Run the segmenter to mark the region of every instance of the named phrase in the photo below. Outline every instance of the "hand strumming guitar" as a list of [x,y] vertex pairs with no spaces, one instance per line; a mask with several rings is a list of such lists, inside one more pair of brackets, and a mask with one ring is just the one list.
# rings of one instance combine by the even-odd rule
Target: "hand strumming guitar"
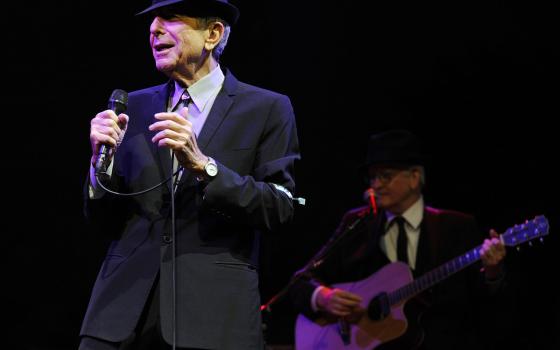
[[338,317],[343,317],[350,322],[357,322],[363,314],[365,310],[360,305],[362,299],[360,296],[344,290],[336,288],[333,289],[323,286],[318,293],[316,301],[318,309]]

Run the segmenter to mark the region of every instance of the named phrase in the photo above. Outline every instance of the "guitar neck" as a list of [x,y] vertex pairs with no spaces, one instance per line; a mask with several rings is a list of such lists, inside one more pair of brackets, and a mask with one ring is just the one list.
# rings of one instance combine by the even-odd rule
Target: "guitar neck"
[[412,297],[433,286],[443,280],[480,260],[480,255],[479,253],[481,246],[479,246],[470,250],[464,254],[430,271],[419,278],[408,284],[388,294],[390,304],[395,305]]

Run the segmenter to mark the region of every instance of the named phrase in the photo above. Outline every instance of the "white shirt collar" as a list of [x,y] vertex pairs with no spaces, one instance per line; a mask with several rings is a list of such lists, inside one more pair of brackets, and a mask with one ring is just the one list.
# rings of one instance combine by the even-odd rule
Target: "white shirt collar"
[[[219,65],[205,76],[186,89],[192,100],[192,102],[200,112],[204,109],[212,97],[216,96],[223,84],[225,77]],[[171,106],[176,106],[186,88],[183,88],[175,81],[174,90],[171,102]]]
[[[418,229],[422,221],[424,212],[424,203],[422,195],[418,200],[401,215],[406,221],[407,223],[415,229]],[[387,210],[386,216],[387,214],[387,224],[390,224],[396,215],[388,211]]]

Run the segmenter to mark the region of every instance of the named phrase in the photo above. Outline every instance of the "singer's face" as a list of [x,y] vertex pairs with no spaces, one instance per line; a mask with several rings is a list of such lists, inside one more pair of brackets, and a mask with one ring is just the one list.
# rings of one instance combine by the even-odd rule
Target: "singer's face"
[[420,174],[419,170],[414,168],[406,169],[382,166],[371,166],[369,169],[370,185],[374,190],[376,195],[377,205],[381,208],[388,210],[396,214],[401,214],[419,199],[420,193]]
[[200,27],[197,19],[185,16],[158,12],[150,27],[150,42],[157,69],[169,76],[177,74],[182,75],[194,73],[189,71],[189,68],[193,70],[200,63],[206,37],[207,31]]

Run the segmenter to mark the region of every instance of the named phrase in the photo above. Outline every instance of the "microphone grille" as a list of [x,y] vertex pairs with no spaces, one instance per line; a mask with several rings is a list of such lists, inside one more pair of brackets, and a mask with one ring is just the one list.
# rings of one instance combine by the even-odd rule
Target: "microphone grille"
[[114,89],[109,99],[110,103],[119,103],[124,105],[127,106],[128,102],[128,94],[126,91],[119,89]]

